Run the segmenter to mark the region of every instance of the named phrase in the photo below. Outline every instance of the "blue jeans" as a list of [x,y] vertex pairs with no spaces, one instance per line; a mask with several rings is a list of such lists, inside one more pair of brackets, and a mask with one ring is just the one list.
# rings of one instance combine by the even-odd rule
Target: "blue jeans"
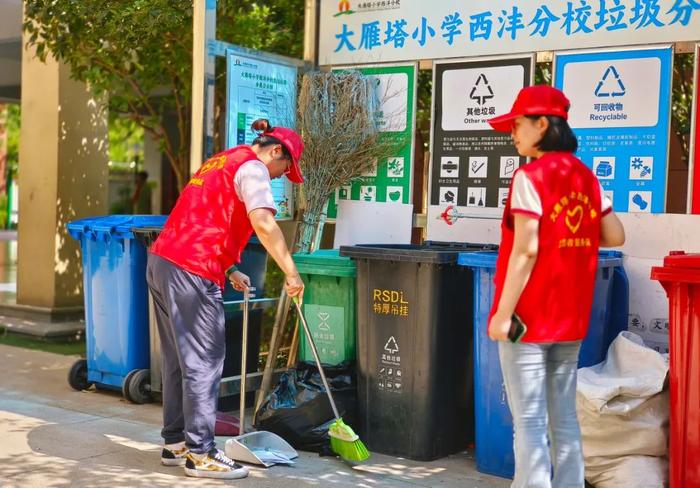
[[584,467],[580,431],[576,411],[576,380],[580,341],[555,343],[513,343],[502,341],[499,345],[499,354],[509,406],[513,419],[514,430],[515,474],[511,488],[582,488],[584,484]]

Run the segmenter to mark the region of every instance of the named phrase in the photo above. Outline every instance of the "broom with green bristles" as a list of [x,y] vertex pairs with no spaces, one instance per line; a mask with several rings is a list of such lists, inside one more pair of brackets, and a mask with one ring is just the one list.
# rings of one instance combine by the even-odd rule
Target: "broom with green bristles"
[[298,297],[294,297],[293,300],[315,359],[319,372],[327,394],[336,420],[329,426],[329,433],[332,451],[347,461],[356,462],[361,462],[367,460],[370,456],[369,452],[352,428],[343,422],[333,398],[318,353],[305,317],[301,309]]

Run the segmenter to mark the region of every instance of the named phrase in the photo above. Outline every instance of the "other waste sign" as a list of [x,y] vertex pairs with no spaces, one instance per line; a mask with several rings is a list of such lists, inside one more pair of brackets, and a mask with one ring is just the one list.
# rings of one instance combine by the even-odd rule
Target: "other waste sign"
[[621,212],[660,213],[665,211],[668,162],[668,151],[672,64],[672,49],[666,46],[648,49],[565,53],[555,55],[555,87],[562,89],[571,102],[569,121],[580,143],[577,155],[598,177],[606,194],[613,202],[614,209]]
[[428,210],[428,238],[434,240],[457,241],[467,242],[474,239],[465,223],[468,218],[496,218],[501,216],[508,196],[513,175],[519,166],[525,163],[525,158],[519,156],[512,143],[510,135],[495,132],[488,123],[490,118],[509,112],[519,91],[531,83],[534,57],[528,56],[436,62],[434,67],[432,160],[430,171],[430,198]]

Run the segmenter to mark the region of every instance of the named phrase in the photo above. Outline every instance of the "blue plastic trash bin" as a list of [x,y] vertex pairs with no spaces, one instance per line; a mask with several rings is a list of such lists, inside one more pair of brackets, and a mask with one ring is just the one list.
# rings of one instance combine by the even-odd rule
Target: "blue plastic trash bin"
[[[474,343],[475,433],[476,461],[478,471],[511,479],[514,474],[513,431],[511,414],[508,406],[499,358],[497,343],[488,338],[487,327],[494,296],[494,278],[497,252],[468,252],[459,254],[458,263],[473,269],[474,317]],[[628,282],[622,263],[622,254],[614,251],[600,252],[592,310],[588,334],[582,344],[579,360],[579,367],[586,367],[600,362],[604,359],[610,343],[619,332],[626,329],[628,310]]]
[[68,233],[81,244],[83,273],[87,359],[75,363],[69,375],[69,382],[75,389],[84,389],[92,384],[109,389],[124,389],[128,382],[126,377],[133,378],[139,383],[148,377],[149,353],[148,293],[145,275],[147,258],[145,247],[135,240],[132,229],[136,227],[154,227],[163,225],[168,216],[150,215],[112,215],[82,219],[67,224]]

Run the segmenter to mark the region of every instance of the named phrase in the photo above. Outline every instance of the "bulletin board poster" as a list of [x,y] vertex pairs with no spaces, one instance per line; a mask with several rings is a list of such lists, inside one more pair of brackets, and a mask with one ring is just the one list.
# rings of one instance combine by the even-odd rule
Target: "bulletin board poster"
[[439,62],[435,63],[433,76],[432,159],[429,178],[428,239],[461,242],[470,242],[470,233],[465,220],[469,218],[500,218],[507,200],[513,175],[518,167],[526,162],[526,158],[519,156],[509,134],[495,132],[488,123],[489,119],[509,112],[517,95],[522,88],[530,85],[533,77],[534,56]]
[[612,201],[614,211],[637,213],[664,213],[666,205],[673,51],[670,46],[642,49],[565,53],[554,55],[554,85],[563,91],[570,100],[569,123],[580,141],[577,155],[598,177],[605,193]]
[[690,186],[689,190],[690,194],[690,202],[689,207],[692,214],[700,214],[700,124],[698,120],[700,109],[700,43],[695,46],[695,76],[694,85],[693,108],[691,131],[691,161]]
[[372,168],[350,184],[339,188],[329,199],[327,215],[332,219],[337,218],[338,200],[353,200],[357,201],[407,204],[412,201],[413,165],[413,147],[417,96],[416,92],[417,80],[417,63],[408,64],[344,67],[335,68],[334,72],[352,69],[376,79],[376,95],[380,103],[378,118],[381,133],[380,137],[405,140],[406,144],[397,149],[396,153],[384,160],[375,162]]
[[[226,149],[242,144],[251,144],[257,135],[250,128],[253,121],[259,118],[267,118],[273,126],[294,127],[296,118],[297,67],[252,56],[245,56],[232,50],[227,51],[227,105],[226,128]],[[272,190],[277,210],[276,219],[291,219],[293,215],[293,192],[292,183],[285,177],[272,180]]]

